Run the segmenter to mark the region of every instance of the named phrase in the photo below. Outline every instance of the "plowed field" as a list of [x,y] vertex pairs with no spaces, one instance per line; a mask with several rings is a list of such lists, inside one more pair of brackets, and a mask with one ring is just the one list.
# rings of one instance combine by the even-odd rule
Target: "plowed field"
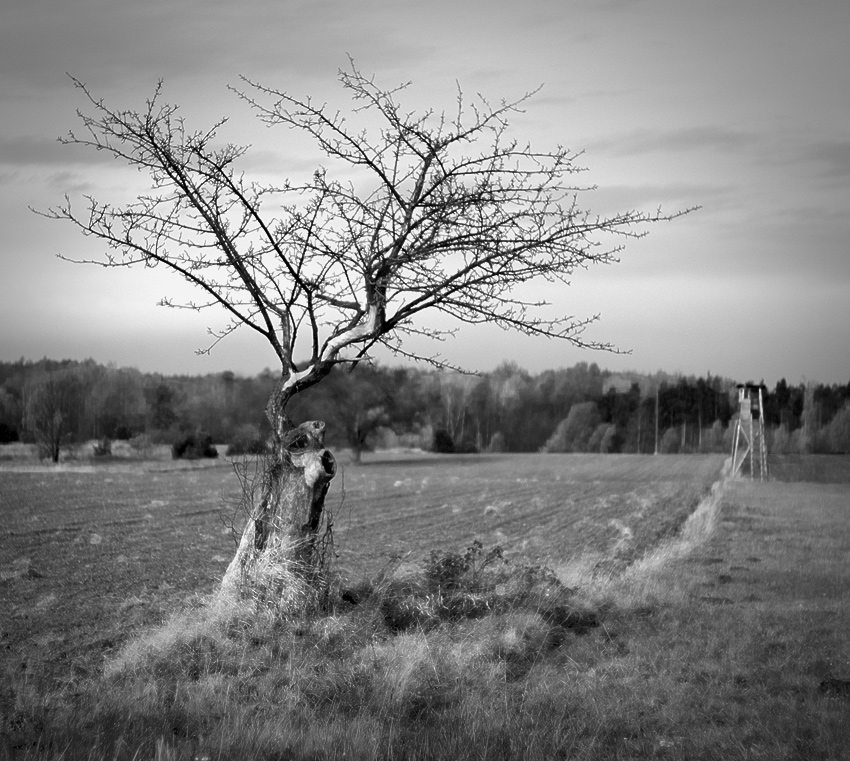
[[[221,521],[222,510],[239,496],[240,486],[228,463],[188,464],[151,462],[63,469],[0,470],[0,646],[6,657],[58,671],[87,671],[135,629],[157,623],[189,595],[212,591],[235,550],[234,540]],[[351,576],[373,572],[395,555],[417,563],[432,549],[462,549],[477,538],[488,547],[500,543],[507,554],[556,563],[586,554],[627,562],[676,529],[719,476],[723,456],[668,456],[504,455],[452,457],[406,456],[393,460],[374,455],[361,465],[343,467],[328,497],[340,569]]]
[[487,546],[500,543],[507,552],[557,562],[581,554],[633,556],[648,549],[662,536],[675,530],[719,477],[723,456],[690,456],[496,455],[461,458],[427,458],[393,463],[383,462],[348,468],[343,472],[344,501],[334,501],[337,545],[343,567],[364,570],[386,555],[409,553],[414,558],[438,548],[461,549],[477,537]]

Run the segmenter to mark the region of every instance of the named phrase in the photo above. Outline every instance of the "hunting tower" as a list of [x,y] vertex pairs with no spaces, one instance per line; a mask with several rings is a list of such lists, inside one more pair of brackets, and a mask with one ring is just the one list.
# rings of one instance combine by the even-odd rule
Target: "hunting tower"
[[764,394],[765,386],[750,384],[737,384],[739,407],[733,442],[732,463],[732,478],[742,470],[745,463],[749,460],[750,477],[754,479],[757,472],[761,481],[767,477],[767,450],[763,412]]

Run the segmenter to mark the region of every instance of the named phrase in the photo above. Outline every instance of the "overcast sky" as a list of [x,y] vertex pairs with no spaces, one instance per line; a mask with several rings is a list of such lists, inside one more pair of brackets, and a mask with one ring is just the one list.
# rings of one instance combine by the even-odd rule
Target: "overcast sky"
[[228,369],[248,375],[276,365],[272,351],[242,331],[219,345],[209,357],[194,354],[208,344],[205,329],[214,319],[155,306],[178,285],[158,273],[72,265],[55,256],[95,257],[102,248],[64,223],[44,219],[29,212],[89,192],[104,200],[123,197],[122,176],[99,157],[57,144],[56,137],[77,126],[75,111],[84,104],[65,73],[70,73],[115,108],[140,108],[162,77],[167,100],[179,103],[190,126],[207,126],[219,116],[230,116],[227,137],[256,146],[245,168],[284,175],[305,168],[282,147],[288,135],[260,130],[253,115],[226,88],[242,75],[280,89],[347,106],[335,76],[350,57],[387,87],[412,79],[404,103],[451,110],[458,82],[465,93],[512,99],[542,84],[542,90],[514,122],[515,134],[543,150],[560,145],[583,152],[584,181],[599,186],[583,203],[595,211],[701,208],[628,245],[618,265],[577,273],[571,286],[549,294],[564,313],[602,316],[586,337],[615,344],[631,354],[617,357],[469,326],[435,350],[470,369],[489,370],[507,358],[535,371],[589,361],[611,369],[723,375],[737,380],[849,382],[850,369],[850,3],[846,0],[564,0],[409,2],[402,0],[143,0],[3,0],[0,20],[0,359],[87,358],[166,373],[205,373]]

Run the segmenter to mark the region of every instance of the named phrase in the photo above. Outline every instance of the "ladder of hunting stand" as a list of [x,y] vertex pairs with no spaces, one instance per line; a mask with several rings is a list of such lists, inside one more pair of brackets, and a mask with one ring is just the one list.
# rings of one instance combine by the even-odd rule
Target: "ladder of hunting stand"
[[768,476],[767,453],[763,409],[764,405],[763,386],[751,384],[738,384],[739,410],[733,441],[732,463],[733,465],[732,476],[736,477],[743,469],[744,464],[749,458],[750,476],[753,480],[758,472],[759,480],[765,480]]

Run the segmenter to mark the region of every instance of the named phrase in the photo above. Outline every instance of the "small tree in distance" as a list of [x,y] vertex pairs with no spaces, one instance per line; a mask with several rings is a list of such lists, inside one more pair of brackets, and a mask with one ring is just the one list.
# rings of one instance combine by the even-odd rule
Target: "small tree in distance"
[[40,459],[49,458],[54,464],[58,463],[62,447],[70,442],[75,426],[74,418],[81,404],[80,381],[73,369],[69,368],[39,371],[28,379],[24,387],[24,419],[25,429],[36,442]]
[[[94,97],[84,83],[73,80],[87,100],[90,113],[80,113],[84,130],[60,139],[108,153],[151,177],[151,190],[118,207],[86,195],[82,209],[68,199],[43,214],[70,222],[107,246],[102,258],[89,261],[108,266],[163,266],[196,287],[203,300],[186,305],[165,300],[165,305],[198,309],[216,305],[229,315],[228,325],[215,336],[216,342],[241,325],[263,335],[280,363],[280,376],[266,408],[275,439],[258,506],[254,507],[235,557],[225,575],[223,589],[281,594],[300,578],[314,578],[325,494],[337,466],[323,445],[323,423],[314,420],[295,427],[285,411],[292,396],[323,380],[335,367],[368,358],[371,348],[381,344],[399,355],[442,364],[439,359],[415,353],[404,342],[409,335],[441,338],[448,332],[427,319],[438,312],[465,324],[488,323],[529,335],[562,339],[579,346],[612,348],[583,339],[583,330],[594,319],[550,318],[540,303],[522,298],[517,286],[540,281],[567,283],[576,269],[615,261],[621,245],[617,238],[641,236],[647,224],[678,216],[629,211],[605,217],[594,216],[578,204],[576,155],[560,147],[541,153],[509,136],[509,119],[526,105],[530,95],[494,106],[479,98],[470,104],[459,91],[453,114],[405,111],[398,100],[407,86],[383,90],[351,64],[338,79],[355,103],[348,118],[365,123],[359,127],[327,106],[246,80],[236,92],[268,126],[290,128],[312,140],[330,162],[305,181],[266,185],[249,181],[237,167],[247,148],[218,141],[224,119],[206,130],[190,131],[175,106],[163,102],[162,82],[141,111],[116,111]],[[270,556],[295,572],[283,580],[267,576]],[[616,236],[612,246],[602,242],[606,235]]]

